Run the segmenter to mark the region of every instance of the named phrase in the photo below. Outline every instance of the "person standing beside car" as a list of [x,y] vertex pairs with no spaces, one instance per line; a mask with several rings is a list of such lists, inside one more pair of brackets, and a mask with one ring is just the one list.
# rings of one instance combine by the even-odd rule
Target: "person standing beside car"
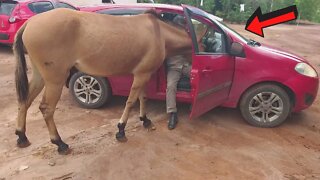
[[[192,57],[188,58],[184,55],[175,55],[177,56],[169,57],[166,62],[167,68],[167,80],[166,99],[167,113],[169,114],[168,127],[169,131],[175,128],[178,122],[177,109],[176,104],[176,100],[177,86],[178,82],[182,76],[190,77],[191,67],[191,58]],[[184,28],[186,23],[184,17],[180,15],[176,15],[173,19],[172,22],[177,25]]]
[[187,60],[190,59],[182,55],[178,55],[167,59],[167,80],[166,99],[167,113],[169,114],[168,129],[171,130],[175,128],[178,122],[177,112],[176,101],[177,86],[178,82],[182,76],[190,77],[191,67],[191,62]]

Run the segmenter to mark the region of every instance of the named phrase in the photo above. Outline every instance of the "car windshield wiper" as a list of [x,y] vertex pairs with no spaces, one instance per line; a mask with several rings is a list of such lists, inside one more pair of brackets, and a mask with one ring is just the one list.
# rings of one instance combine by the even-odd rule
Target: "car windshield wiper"
[[249,45],[256,46],[260,46],[262,45],[258,42],[254,40],[250,39],[249,40],[247,44]]

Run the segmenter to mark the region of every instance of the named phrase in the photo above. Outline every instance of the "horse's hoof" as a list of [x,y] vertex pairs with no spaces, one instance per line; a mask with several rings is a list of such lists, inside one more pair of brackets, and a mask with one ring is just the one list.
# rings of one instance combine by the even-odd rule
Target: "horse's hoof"
[[150,124],[146,127],[144,128],[147,129],[149,131],[150,131],[156,130],[156,128],[154,124],[150,121]]
[[55,140],[53,139],[50,141],[54,144],[58,146],[58,149],[57,150],[60,155],[66,155],[70,153],[71,151],[68,144],[64,143],[61,139],[60,137]]
[[25,134],[26,133],[21,131],[17,130],[16,129],[15,134],[18,135],[17,144],[17,145],[19,148],[23,148],[27,147],[31,144]]
[[151,124],[147,129],[148,131],[152,131],[156,130],[156,128],[154,124],[152,122]]
[[120,142],[127,142],[127,137],[126,139],[125,133],[123,133],[117,132],[116,135],[116,139]]
[[25,148],[31,145],[31,144],[28,139],[21,140],[19,137],[17,140],[17,147],[21,148]]
[[64,143],[65,144],[60,144],[62,145],[58,146],[58,153],[61,155],[66,155],[70,153],[71,151],[71,150],[68,145]]
[[149,129],[147,130],[151,130],[155,127],[154,126],[151,120],[149,119],[145,116],[144,117],[140,117],[140,120],[144,122],[143,123],[144,128]]
[[152,127],[152,123],[151,120],[147,119],[143,121],[143,124],[144,128],[148,129]]

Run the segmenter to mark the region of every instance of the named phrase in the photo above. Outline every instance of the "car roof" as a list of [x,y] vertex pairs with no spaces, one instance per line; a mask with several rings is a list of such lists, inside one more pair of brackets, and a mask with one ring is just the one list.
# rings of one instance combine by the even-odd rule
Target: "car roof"
[[[85,6],[79,7],[80,11],[94,12],[106,9],[110,9],[110,10],[119,8],[119,9],[123,8],[124,9],[128,8],[131,9],[137,8],[138,9],[143,8],[148,9],[157,8],[155,9],[169,10],[179,12],[183,12],[183,8],[182,6],[166,4],[148,3],[144,3],[126,4],[113,4],[109,3],[107,4],[93,5],[89,6]],[[215,20],[219,21],[223,21],[223,19],[217,16],[211,14]],[[189,7],[193,7],[191,6],[186,6]]]
[[3,0],[6,1],[10,1],[21,2],[25,3],[28,2],[34,2],[41,1],[45,1],[58,2],[58,0]]
[[79,7],[72,5],[74,4],[69,4],[71,3],[67,2],[67,0],[0,0],[3,2],[16,2],[20,4],[24,5],[35,2],[45,2],[43,1],[47,2],[56,3],[62,2],[60,3],[66,3],[76,8],[77,8]]
[[181,6],[165,4],[161,4],[145,3],[138,3],[134,4],[116,4],[98,5],[86,6],[80,7],[81,12],[82,11],[86,11],[93,12],[98,11],[104,9],[122,8],[149,8],[164,9],[168,9],[176,11],[183,11],[183,9]]
[[[7,2],[5,1],[10,2],[17,2],[21,4],[26,4],[34,2],[41,2],[45,1],[55,3],[61,2],[65,2],[65,1],[55,0],[5,0],[2,2]],[[71,5],[69,2],[66,2],[67,3]]]

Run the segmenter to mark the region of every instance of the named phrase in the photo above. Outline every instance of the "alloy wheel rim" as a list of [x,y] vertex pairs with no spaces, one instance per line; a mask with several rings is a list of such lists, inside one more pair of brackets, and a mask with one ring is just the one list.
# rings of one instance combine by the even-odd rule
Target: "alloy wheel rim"
[[82,76],[78,78],[75,82],[74,87],[74,92],[77,99],[86,104],[93,104],[95,103],[101,98],[102,94],[102,89],[100,83],[94,77],[86,75],[87,76]]
[[249,105],[249,111],[251,115],[256,121],[265,123],[269,123],[273,121],[274,121],[280,117],[282,113],[284,108],[283,101],[280,97],[280,96],[272,92],[261,92],[253,97],[250,102]]

